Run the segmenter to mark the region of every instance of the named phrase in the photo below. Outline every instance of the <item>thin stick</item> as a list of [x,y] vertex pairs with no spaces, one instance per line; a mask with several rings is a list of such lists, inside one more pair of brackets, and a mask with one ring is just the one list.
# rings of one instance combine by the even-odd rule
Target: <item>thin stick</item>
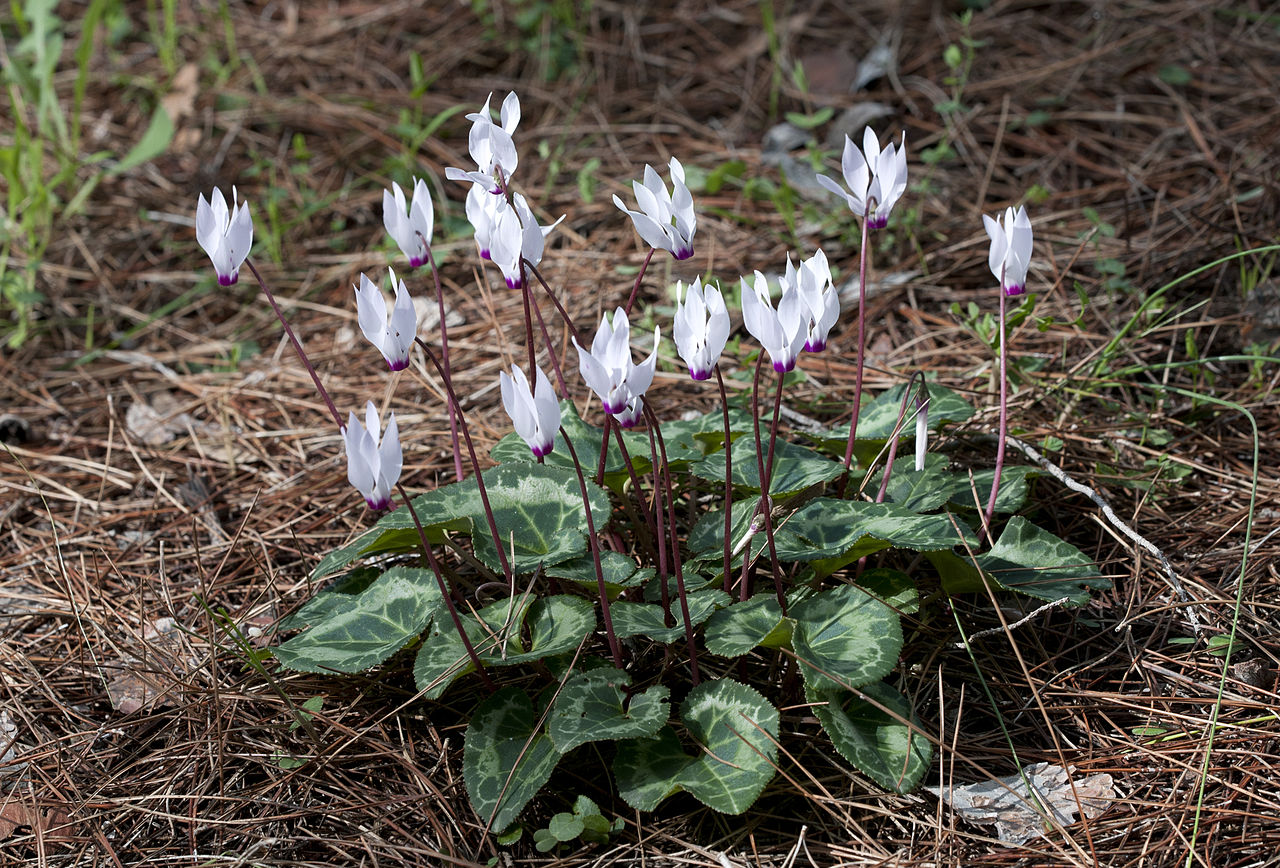
[[762,482],[766,540],[770,555],[772,577],[774,581],[777,598],[784,616],[787,609],[779,562],[777,557],[772,516],[773,506],[771,494],[773,467],[781,402],[785,373],[780,371],[778,375],[778,384],[775,399],[770,431],[768,458],[765,477]]
[[888,453],[880,487],[875,499],[875,503],[882,503],[887,493],[887,489],[895,461],[901,431],[905,428],[907,419],[906,415],[908,401],[913,392],[917,379],[923,380],[923,373],[916,370],[908,381],[907,387],[904,391],[897,420],[888,444]]
[[[526,274],[525,259],[520,259],[520,278],[523,306],[523,312],[526,334],[526,343],[530,377],[535,376],[536,360],[536,348],[532,323],[530,294]],[[553,348],[548,343],[548,351],[554,360],[555,354]]]
[[602,434],[602,443],[598,463],[598,467],[595,482],[598,485],[603,485],[604,479],[611,426],[617,423],[611,414],[606,413],[604,423]]
[[[648,436],[650,444],[651,460],[655,478],[654,493],[654,509],[657,532],[655,537],[658,555],[658,570],[657,577],[659,584],[661,605],[664,611],[664,626],[669,626],[665,619],[671,617],[668,585],[667,584],[667,541],[675,537],[673,523],[671,535],[665,532],[666,521],[662,503],[661,467],[655,434],[656,418],[649,423]],[[646,404],[645,409],[646,415],[653,417]]]
[[1196,608],[1168,558],[1163,551],[1130,527],[1119,517],[1106,499],[1095,490],[1075,480],[1060,467],[1045,457],[1031,445],[1013,436],[1006,436],[1006,440],[1069,489],[1087,496],[1097,505],[1108,522],[1134,543],[1156,557],[1160,562],[1170,585],[1181,601],[1188,604],[1188,618],[1197,637],[1201,634],[1202,624]]
[[[761,499],[756,509],[758,515],[761,511],[766,514],[771,510],[771,504],[767,489],[763,488],[765,479],[764,453],[760,430],[759,406],[758,397],[761,374],[765,352],[761,350],[757,358],[753,381],[751,407],[758,479],[761,485]],[[751,560],[749,547],[744,555],[739,595],[740,601],[749,599],[751,588],[749,563]]]
[[[657,539],[661,534],[655,524],[652,510],[645,505],[642,493],[643,490],[631,456],[625,444],[622,428],[620,424],[613,424],[612,429],[636,497],[641,512],[644,516],[649,531]],[[656,463],[651,466],[656,468]]]
[[524,259],[523,264],[534,276],[539,282],[555,307],[574,338],[581,344],[580,334],[566,311],[539,271],[536,266]]
[[547,349],[550,362],[559,387],[560,396],[564,399],[569,399],[569,394],[566,381],[559,360],[559,354],[553,345],[544,319],[539,306],[526,281],[522,289],[526,308],[526,316],[530,307],[538,323],[540,332]]

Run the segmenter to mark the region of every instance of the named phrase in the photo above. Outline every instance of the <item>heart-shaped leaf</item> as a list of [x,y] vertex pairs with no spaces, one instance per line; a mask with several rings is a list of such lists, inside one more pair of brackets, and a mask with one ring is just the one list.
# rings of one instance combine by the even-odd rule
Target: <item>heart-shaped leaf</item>
[[663,726],[653,737],[630,739],[619,743],[613,766],[615,782],[623,799],[636,810],[652,811],[664,800],[681,789],[680,782],[681,774],[697,759],[686,754],[675,731],[669,726]]
[[795,623],[792,639],[792,646],[808,686],[814,689],[842,689],[857,688],[886,676],[897,663],[903,642],[898,613],[856,585],[843,585],[814,595],[795,605],[789,612]]
[[[503,465],[486,471],[484,476],[490,503],[504,549],[510,554],[513,539],[515,556],[513,567],[519,573],[531,572],[542,564],[554,564],[574,558],[587,550],[584,508],[579,481],[574,471],[543,465]],[[476,529],[473,538],[476,555],[492,569],[500,570],[500,561],[482,513],[473,518]],[[597,528],[603,527],[611,513],[607,492],[587,480],[587,486],[593,520]]]
[[298,671],[356,673],[381,663],[421,633],[431,619],[441,599],[436,577],[428,570],[400,566],[386,571],[368,587],[356,594],[348,595],[347,605],[335,607],[308,629],[276,648],[274,654],[286,668]]
[[971,546],[977,546],[977,539],[963,522],[955,521],[948,515],[920,515],[898,504],[874,503],[819,498],[811,502],[787,520],[774,539],[779,559],[787,561],[829,561],[827,568],[818,570],[820,575],[828,574],[835,568],[863,556],[888,547],[895,547],[921,551],[945,550],[962,544],[962,539]]
[[[479,618],[464,614],[461,619],[468,637],[481,660],[487,666],[509,666],[529,662],[575,650],[596,627],[594,606],[584,599],[568,596],[552,596],[530,601],[511,598],[498,601],[479,611]],[[454,679],[475,670],[451,617],[440,614],[418,653],[414,668],[416,684],[428,699],[439,699]],[[530,636],[529,647],[525,650],[520,636],[526,629]]]
[[[458,633],[452,617],[445,613],[436,619],[418,651],[414,668],[415,683],[428,699],[438,699],[455,679],[474,670],[474,666]],[[460,615],[469,640],[483,662],[502,661],[507,652],[519,653],[518,639],[523,617],[530,601],[510,598],[497,601],[478,611],[479,618],[469,614]]]
[[[594,605],[583,598],[565,595],[539,598],[529,606],[525,618],[525,625],[530,637],[527,650],[515,653],[508,652],[501,660],[490,655],[482,659],[487,663],[491,661],[496,665],[515,665],[574,650],[581,644],[583,639],[595,630],[597,625]],[[518,632],[515,638],[519,644]]]
[[[843,465],[814,451],[780,439],[775,443],[773,474],[770,490],[774,497],[785,496],[834,479],[843,473]],[[732,470],[734,485],[760,490],[761,484],[754,435],[739,437],[732,445]],[[725,462],[722,454],[712,454],[705,459],[692,465],[690,469],[699,478],[722,483],[725,477]],[[764,459],[767,463],[767,444],[764,444]]]
[[[997,514],[1015,513],[1026,505],[1029,490],[1028,479],[1041,474],[1036,468],[1021,466],[1006,466],[1002,472],[999,492],[994,509]],[[950,503],[953,507],[985,510],[994,479],[994,468],[974,472],[972,486],[967,478],[962,478],[960,487],[949,495]]]
[[[575,471],[535,464],[507,464],[484,471],[484,481],[500,539],[509,557],[514,540],[514,569],[519,573],[530,573],[540,566],[569,560],[587,551],[582,497]],[[502,569],[476,481],[472,478],[437,489],[414,499],[413,505],[430,541],[441,542],[443,530],[472,534],[476,556],[495,572]],[[364,556],[418,550],[421,544],[409,510],[403,506],[381,519],[372,529],[324,558],[313,573],[313,579],[329,574]],[[587,488],[596,527],[603,526],[611,512],[607,493],[588,480]]]
[[858,578],[858,586],[862,588],[884,602],[900,614],[913,614],[919,610],[919,595],[915,584],[906,573],[888,568],[873,568],[864,571]]
[[858,694],[842,690],[807,690],[806,694],[816,715],[839,753],[879,785],[890,791],[904,793],[914,788],[928,768],[932,755],[932,745],[920,730],[919,723],[907,699],[882,681],[863,685]]
[[548,733],[559,751],[563,754],[584,743],[601,740],[620,740],[653,735],[666,724],[670,713],[668,702],[670,689],[658,684],[641,693],[635,694],[627,704],[624,688],[631,684],[630,675],[616,669],[597,669],[586,672],[576,672],[568,679],[553,704],[547,720]]
[[779,718],[777,710],[754,689],[726,679],[701,683],[690,692],[681,708],[681,717],[689,734],[700,748],[695,756],[686,755],[673,729],[664,726],[655,736],[620,742],[614,764],[614,772],[620,795],[637,810],[652,810],[664,799],[681,788],[718,812],[738,815],[748,808],[775,774]]
[[467,728],[464,741],[463,778],[472,807],[483,822],[495,833],[503,832],[515,821],[519,813],[549,779],[560,757],[550,737],[537,730],[537,718],[532,700],[518,688],[508,686],[483,700],[477,707]]
[[[644,635],[660,643],[668,643],[686,638],[682,610],[677,600],[672,598],[670,606],[675,626],[667,627],[664,618],[665,614],[660,603],[619,602],[612,605],[610,609],[615,635],[620,638]],[[717,608],[728,605],[730,598],[722,589],[707,589],[687,594],[686,598],[692,624],[696,627],[708,619]]]
[[895,462],[886,491],[886,499],[913,512],[926,512],[940,508],[963,489],[967,490],[967,480],[945,470],[946,459],[941,456],[929,456],[941,459],[932,467],[927,466],[923,471],[917,471],[907,468],[907,463],[901,459]]
[[717,655],[728,657],[742,656],[758,646],[781,647],[790,641],[792,622],[783,616],[775,594],[765,593],[757,595],[746,601],[736,602],[715,612],[707,623],[705,634],[705,643],[708,650]]
[[379,569],[372,567],[365,567],[352,570],[336,579],[329,585],[316,593],[297,610],[279,622],[275,628],[277,632],[290,631],[318,623],[341,609],[345,609],[351,605],[354,596],[369,587],[382,573]]
[[978,556],[976,560],[983,571],[993,577],[1001,586],[1042,600],[1053,601],[1065,598],[1074,605],[1084,605],[1090,600],[1090,589],[1110,589],[1111,581],[1101,576],[1093,561],[1076,547],[1021,517],[1010,519],[998,541],[989,552]]

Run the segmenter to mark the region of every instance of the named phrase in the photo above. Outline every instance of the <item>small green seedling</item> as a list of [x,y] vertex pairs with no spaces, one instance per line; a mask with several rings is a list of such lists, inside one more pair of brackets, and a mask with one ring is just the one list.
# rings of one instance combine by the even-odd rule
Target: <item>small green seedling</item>
[[601,813],[595,802],[586,796],[579,796],[575,802],[572,813],[562,812],[553,816],[546,829],[539,829],[534,832],[535,847],[540,852],[549,852],[580,838],[584,843],[606,843],[612,833],[620,831],[625,825],[624,819],[619,817],[611,823]]

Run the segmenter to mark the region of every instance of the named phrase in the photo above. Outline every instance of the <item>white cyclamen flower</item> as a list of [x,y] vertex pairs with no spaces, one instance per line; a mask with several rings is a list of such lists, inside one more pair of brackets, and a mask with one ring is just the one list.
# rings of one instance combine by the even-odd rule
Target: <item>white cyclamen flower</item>
[[521,115],[518,96],[513,91],[504,99],[500,113],[500,125],[493,123],[490,111],[491,94],[480,112],[466,115],[467,119],[474,122],[469,134],[469,152],[477,167],[477,171],[471,172],[456,168],[446,168],[446,177],[455,180],[467,180],[484,185],[489,191],[501,191],[506,187],[518,164],[518,155],[512,136],[519,123]]
[[677,305],[673,326],[673,335],[678,352],[688,367],[691,377],[695,380],[704,380],[709,378],[724,348],[730,333],[730,317],[718,287],[701,285],[700,278],[696,278],[685,293],[683,283],[677,283]]
[[391,506],[391,489],[397,484],[402,468],[402,454],[394,412],[390,417],[386,430],[379,443],[380,421],[375,405],[371,401],[367,403],[365,425],[361,424],[354,412],[350,414],[348,425],[343,432],[348,462],[348,480],[364,497],[370,509],[381,510]]
[[1000,282],[1006,296],[1018,296],[1024,293],[1033,243],[1032,227],[1023,205],[1015,212],[1012,207],[1006,209],[1001,222],[983,214],[984,225],[990,238],[989,266],[993,274]]
[[623,308],[617,307],[611,325],[607,313],[603,316],[589,352],[581,347],[574,337],[573,342],[578,352],[580,373],[587,385],[600,397],[604,411],[611,414],[623,413],[634,398],[641,396],[651,384],[654,375],[660,334],[655,326],[653,351],[645,361],[638,365],[632,362],[629,343],[630,333],[629,320]]
[[428,262],[428,247],[432,237],[434,216],[431,194],[424,180],[414,178],[412,202],[406,206],[406,198],[398,183],[393,182],[393,191],[383,190],[384,227],[408,259],[411,267],[416,268]]
[[237,282],[239,270],[249,253],[252,244],[253,226],[247,201],[236,206],[237,192],[233,185],[232,207],[228,208],[227,203],[220,189],[215,188],[209,202],[200,193],[196,216],[196,234],[198,243],[210,257],[217,273],[219,285],[229,286]]
[[466,198],[465,209],[468,220],[473,227],[475,238],[481,257],[487,260],[492,260],[491,245],[499,211],[507,206],[502,194],[492,192],[483,184],[473,184]]
[[503,406],[512,421],[515,431],[528,444],[534,455],[540,458],[550,453],[553,449],[555,437],[561,423],[561,412],[557,398],[545,373],[539,368],[535,370],[536,385],[532,391],[522,369],[516,366],[510,375],[504,371],[500,371],[500,388]]
[[797,357],[807,338],[807,307],[796,289],[783,285],[783,291],[776,312],[772,305],[767,279],[761,272],[756,271],[754,282],[750,285],[745,277],[741,279],[743,322],[746,329],[768,352],[775,371],[784,373],[794,369]]
[[842,174],[849,189],[845,190],[834,180],[824,175],[818,175],[817,180],[823,187],[844,198],[855,215],[866,216],[868,229],[883,228],[887,223],[890,211],[905,190],[907,178],[905,132],[897,149],[891,143],[880,151],[876,134],[868,126],[864,131],[863,149],[859,150],[847,135],[842,158]]
[[409,357],[416,335],[416,312],[411,298],[403,281],[397,280],[394,270],[390,270],[391,283],[395,290],[395,304],[388,319],[386,303],[379,286],[370,281],[364,273],[360,274],[360,284],[355,288],[359,323],[362,333],[383,355],[391,371],[398,371],[408,367]]
[[681,163],[673,156],[669,165],[673,188],[670,194],[655,170],[650,165],[645,165],[644,182],[632,181],[639,211],[629,210],[618,195],[613,196],[614,203],[631,217],[638,233],[651,247],[668,251],[678,260],[688,259],[693,253],[692,241],[696,228],[696,221],[691,194],[685,182],[685,174]]
[[544,239],[564,217],[547,227],[541,228],[522,194],[516,193],[512,195],[512,203],[509,207],[501,200],[493,223],[489,250],[492,261],[500,267],[508,287],[516,289],[524,286],[524,270],[521,264],[523,260],[536,267],[541,261],[545,247]]
[[642,396],[635,396],[626,406],[622,412],[612,414],[622,428],[627,429],[635,427],[639,422],[643,415],[644,402]]
[[799,269],[794,268],[788,256],[787,272],[783,282],[784,288],[791,285],[803,300],[806,311],[806,339],[804,350],[811,352],[819,352],[825,349],[828,334],[838,319],[840,311],[839,295],[834,286],[829,266],[824,252],[819,248],[814,256],[801,262]]

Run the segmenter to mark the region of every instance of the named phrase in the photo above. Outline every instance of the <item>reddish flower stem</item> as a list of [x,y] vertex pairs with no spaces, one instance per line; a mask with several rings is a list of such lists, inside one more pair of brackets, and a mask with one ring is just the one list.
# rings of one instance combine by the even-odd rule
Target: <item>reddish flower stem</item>
[[466,632],[453,600],[453,595],[444,578],[422,524],[403,485],[397,483],[397,487],[414,522],[430,568],[435,576],[445,603],[458,634],[472,662],[487,688],[492,692],[496,689]]
[[[430,244],[419,231],[418,236],[422,241],[427,254],[436,292],[441,340],[441,354],[443,377],[447,380],[451,380],[451,368],[448,343],[446,315],[444,303],[442,283]],[[456,479],[461,482],[464,476],[458,433],[457,415],[451,403],[448,407],[448,414]]]
[[643,278],[652,259],[655,253],[655,248],[651,247],[638,273],[629,297],[624,308],[625,312],[629,315],[631,311]]
[[732,446],[727,391],[718,362],[714,368],[722,402],[724,429],[725,473],[724,500],[725,514],[723,568],[724,573],[723,588],[726,593],[731,593],[731,536],[732,516],[731,512],[733,487],[732,482],[732,459],[731,454]]
[[443,369],[428,345],[419,336],[414,339],[440,375],[444,383],[449,400],[457,412],[461,430],[467,449],[488,524],[505,578],[510,585],[514,582],[514,572],[505,550],[504,544],[498,531],[477,456],[464,415],[450,381],[444,377]]
[[858,325],[857,352],[855,374],[855,391],[850,422],[850,430],[844,458],[844,472],[841,478],[838,489],[839,496],[843,498],[848,483],[861,403],[865,356],[865,301],[869,236],[868,221],[871,205],[869,200],[862,225],[859,280]]
[[344,431],[346,427],[331,398],[321,382],[315,369],[302,346],[285,317],[273,294],[250,259],[246,258],[245,263],[254,276],[276,315],[302,364],[309,374],[319,394],[323,399],[340,431]]
[[607,590],[604,580],[599,544],[597,539],[585,477],[574,448],[566,430],[562,426],[560,432],[573,461],[583,500],[589,544],[596,572],[603,621],[605,626],[607,639],[616,669],[623,669],[624,666],[620,647],[613,627]]
[[[658,556],[658,568],[657,579],[659,583],[661,605],[664,611],[664,626],[671,626],[668,622],[671,618],[668,582],[667,541],[674,538],[674,524],[672,534],[667,535],[665,512],[662,507],[662,477],[656,438],[654,433],[656,426],[652,421],[648,429],[651,458],[655,481],[654,488],[654,515],[657,528],[655,538]],[[645,411],[649,410],[646,404]]]
[[675,532],[676,522],[673,491],[664,441],[657,418],[646,403],[643,410],[649,421],[651,434],[656,436],[661,462],[660,466],[662,483],[657,490],[665,493],[668,521],[671,531],[669,536],[672,556],[676,579],[678,600],[680,604],[690,661],[692,686],[696,687],[700,680],[696,646],[683,576],[678,536]]
[[566,311],[537,268],[526,260],[523,265],[534,275],[557,310],[563,321],[570,330],[572,336],[581,344],[581,337],[576,327]]
[[1006,333],[1007,315],[1007,301],[1004,289],[1004,265],[1001,270],[1000,308],[999,313],[999,383],[1000,389],[997,456],[991,491],[985,511],[982,532],[987,539],[994,539],[990,528],[994,515],[1005,455],[1008,421],[1007,339]]

